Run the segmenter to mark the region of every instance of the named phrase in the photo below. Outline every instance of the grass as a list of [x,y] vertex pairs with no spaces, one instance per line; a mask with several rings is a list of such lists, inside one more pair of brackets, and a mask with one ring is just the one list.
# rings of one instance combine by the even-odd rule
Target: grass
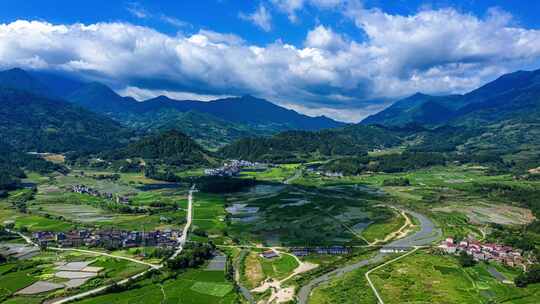
[[222,237],[225,229],[226,229],[226,225],[224,221],[226,213],[225,208],[225,201],[223,196],[219,195],[203,193],[199,192],[194,195],[193,216],[193,227],[199,229],[206,231],[208,235],[217,238]]
[[196,282],[191,286],[191,290],[200,293],[222,298],[233,290],[233,288],[232,284],[221,284],[209,282]]
[[100,267],[104,267],[104,271],[101,274],[105,276],[105,278],[111,279],[115,281],[118,281],[124,278],[126,278],[141,272],[147,269],[148,267],[143,265],[125,260],[108,258],[109,257],[98,257],[94,263],[90,266]]
[[243,177],[255,178],[258,180],[262,181],[277,182],[281,182],[294,175],[296,170],[300,167],[300,164],[283,164],[276,167],[273,167],[261,172],[250,171],[244,172],[240,175]]
[[197,304],[215,303],[218,304],[235,304],[239,302],[239,297],[233,290],[233,286],[225,280],[222,272],[207,271],[199,269],[190,269],[174,278],[166,279],[162,281],[158,280],[148,279],[137,283],[135,287],[126,291],[115,293],[111,293],[83,300],[75,303],[92,304],[99,304],[103,303],[114,304],[178,303]]
[[257,252],[251,252],[245,256],[244,261],[240,261],[241,265],[241,279],[246,286],[251,289],[259,286],[262,281],[266,278],[265,273],[260,262]]
[[370,242],[377,240],[382,240],[389,234],[398,230],[405,224],[405,220],[402,215],[397,212],[393,212],[394,216],[392,216],[386,220],[378,221],[369,225],[366,229],[364,229],[361,233],[364,238]]
[[372,273],[371,278],[378,289],[385,303],[403,303],[404,299],[411,303],[536,303],[540,294],[540,285],[538,284],[521,289],[514,286],[500,283],[487,272],[485,264],[479,264],[470,268],[463,268],[459,265],[454,257],[436,255],[420,251]]
[[229,236],[239,239],[243,243],[261,243],[267,246],[313,246],[336,245],[361,245],[366,243],[350,231],[350,227],[370,219],[365,217],[369,214],[373,204],[363,199],[367,195],[352,190],[350,196],[345,197],[341,191],[330,189],[321,189],[309,188],[295,185],[283,188],[278,192],[257,196],[251,194],[240,197],[236,195],[228,199],[233,203],[247,203],[249,207],[258,207],[257,213],[250,215],[255,216],[252,221],[247,222],[233,221],[228,228]]
[[38,304],[42,303],[43,299],[39,297],[21,296],[19,297],[17,297],[11,298],[3,302],[0,303],[4,304]]
[[333,280],[329,283],[314,289],[312,294],[309,299],[308,304],[326,304],[341,303],[346,304],[367,303],[371,304],[377,302],[376,298],[368,285],[364,275],[367,270],[366,268],[360,268],[360,269],[353,271]]
[[12,272],[5,274],[0,275],[0,290],[0,294],[10,294],[14,293],[19,290],[28,286],[37,281],[37,279],[31,274],[35,269],[31,268],[20,271]]
[[262,266],[263,271],[266,277],[274,278],[279,280],[284,278],[291,274],[294,270],[294,269],[298,267],[298,263],[295,258],[287,254],[283,254],[278,258],[270,259],[266,259],[258,256],[258,258]]

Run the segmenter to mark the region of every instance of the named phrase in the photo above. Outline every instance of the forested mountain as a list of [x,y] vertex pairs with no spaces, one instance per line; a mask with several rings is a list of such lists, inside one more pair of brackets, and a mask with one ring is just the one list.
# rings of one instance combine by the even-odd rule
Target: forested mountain
[[280,133],[270,137],[264,137],[248,138],[242,139],[220,150],[220,155],[227,158],[237,158],[261,161],[280,162],[297,161],[310,158],[349,155],[364,155],[368,150],[393,146],[399,144],[401,140],[393,133],[383,128],[375,126],[365,126],[357,125],[340,129],[330,130],[324,130],[315,132],[301,131],[289,131]]
[[94,112],[108,115],[112,118],[121,118],[124,113],[129,113],[136,108],[137,102],[135,99],[128,97],[123,97],[114,92],[112,89],[98,82],[92,82],[81,86],[70,94],[64,97],[69,101]]
[[51,91],[50,93],[44,84],[33,77],[25,71],[18,68],[7,70],[0,72],[0,88],[6,88],[24,91],[37,95],[52,97]]
[[125,125],[136,130],[146,130],[150,132],[157,132],[169,130],[179,130],[194,139],[203,146],[210,149],[216,149],[224,146],[240,138],[274,134],[275,130],[266,128],[231,122],[216,117],[209,114],[193,111],[182,112],[172,109],[163,109],[155,112],[127,115],[122,119]]
[[200,164],[208,164],[210,157],[208,152],[188,136],[175,130],[164,132],[147,136],[128,145],[124,148],[111,151],[104,154],[105,157],[111,160],[127,159],[140,158],[146,161],[155,161],[173,165]]
[[495,122],[522,114],[515,111],[521,108],[538,107],[538,88],[540,84],[540,70],[527,72],[521,71],[504,75],[485,85],[464,95],[432,96],[419,93],[405,99],[398,101],[386,109],[363,120],[361,124],[404,125],[410,123],[416,123],[428,125],[453,124],[469,124],[471,119],[483,118],[483,122]]
[[49,162],[36,155],[31,155],[17,150],[7,143],[0,140],[0,195],[3,190],[8,190],[16,188],[20,182],[20,179],[26,177],[24,170],[35,171],[35,172],[46,173],[54,171],[58,171],[65,172],[66,169],[63,166]]
[[142,133],[149,131],[175,129],[187,134],[206,147],[213,149],[219,148],[240,138],[248,136],[264,136],[287,130],[318,130],[338,127],[346,125],[324,117],[310,117],[284,108],[267,101],[250,96],[223,99],[207,102],[185,100],[181,101],[175,100],[162,96],[141,102],[129,97],[122,97],[105,85],[97,82],[86,83],[76,79],[57,74],[35,71],[27,72],[21,69],[13,69],[0,72],[0,87],[17,89],[53,99],[63,99],[99,114],[103,114],[117,121]]
[[311,117],[283,108],[265,100],[249,96],[221,99],[208,102],[184,100],[180,101],[161,96],[141,102],[138,102],[131,98],[123,98],[105,86],[97,84],[90,84],[83,87],[69,96],[68,100],[100,113],[106,113],[120,120],[131,114],[146,114],[157,113],[165,109],[183,112],[194,111],[211,115],[226,121],[254,126],[263,125],[271,129],[280,130],[294,129],[311,130],[317,130],[345,125],[325,117]]
[[17,149],[21,151],[54,152],[77,151],[97,151],[114,147],[118,147],[129,139],[130,132],[119,124],[106,117],[96,114],[64,101],[46,98],[24,91],[6,88],[0,88],[0,137]]
[[409,148],[418,151],[439,151],[454,152],[470,156],[475,159],[491,159],[500,158],[505,159],[508,165],[517,168],[525,169],[540,166],[540,158],[537,152],[540,148],[540,70],[529,72],[521,71],[501,76],[500,78],[464,95],[440,96],[439,97],[417,94],[397,102],[385,110],[365,119],[362,124],[380,124],[390,126],[400,126],[412,123],[422,125],[428,129],[414,133],[416,143]]

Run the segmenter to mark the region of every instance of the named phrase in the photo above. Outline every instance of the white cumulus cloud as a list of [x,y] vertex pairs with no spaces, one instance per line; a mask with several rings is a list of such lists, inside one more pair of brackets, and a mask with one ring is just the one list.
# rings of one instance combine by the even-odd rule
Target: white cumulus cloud
[[[540,62],[540,31],[517,26],[510,15],[499,10],[491,10],[484,18],[450,9],[426,10],[407,16],[391,14],[375,9],[366,9],[360,6],[348,6],[344,12],[365,34],[362,38],[347,37],[329,26],[319,25],[309,31],[302,46],[295,46],[279,41],[265,45],[254,45],[234,34],[202,30],[194,34],[167,35],[150,28],[121,22],[86,24],[53,24],[41,21],[21,20],[0,25],[0,68],[18,67],[73,72],[114,84],[115,88],[132,87],[125,92],[134,92],[133,86],[140,89],[173,91],[209,96],[252,94],[296,107],[310,113],[326,113],[333,117],[349,121],[359,119],[375,109],[368,101],[385,97],[400,97],[420,91],[427,93],[460,93],[474,88],[507,72],[536,67]],[[355,109],[347,119],[345,109]]]

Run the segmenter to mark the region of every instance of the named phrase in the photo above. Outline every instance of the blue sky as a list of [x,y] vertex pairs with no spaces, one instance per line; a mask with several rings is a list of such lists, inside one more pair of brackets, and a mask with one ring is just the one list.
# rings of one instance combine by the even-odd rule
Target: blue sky
[[505,73],[518,69],[540,68],[540,2],[491,0],[433,1],[407,0],[271,0],[249,1],[215,0],[181,1],[21,1],[3,0],[0,4],[0,68],[18,67],[55,71],[106,83],[122,94],[142,99],[160,94],[174,97],[206,100],[223,96],[253,94],[311,115],[326,115],[340,120],[356,121],[386,106],[389,101],[420,91],[433,94],[460,93],[470,90]]
[[[234,33],[255,44],[267,44],[279,39],[295,45],[301,45],[308,31],[318,24],[331,24],[335,29],[347,34],[362,36],[362,31],[355,27],[353,23],[335,10],[321,10],[309,5],[297,12],[299,19],[296,23],[290,22],[286,14],[282,12],[272,14],[272,30],[267,32],[239,18],[239,13],[254,12],[261,2],[245,0],[151,1],[116,1],[99,0],[87,1],[53,0],[46,1],[38,0],[3,0],[0,4],[0,22],[7,23],[20,19],[33,20],[42,20],[54,23],[87,23],[123,21],[151,27],[165,33],[174,34],[178,31],[194,32],[201,28],[227,33]],[[420,9],[428,7],[437,8],[452,7],[464,12],[469,12],[482,17],[490,8],[498,7],[512,14],[517,22],[527,28],[540,28],[540,1],[476,0],[449,1],[399,0],[391,1],[371,0],[363,2],[366,7],[377,7],[389,13],[404,15],[414,14]],[[185,23],[183,27],[164,21],[163,15]],[[146,14],[146,18],[136,17],[134,10]],[[271,9],[271,4],[267,5]]]

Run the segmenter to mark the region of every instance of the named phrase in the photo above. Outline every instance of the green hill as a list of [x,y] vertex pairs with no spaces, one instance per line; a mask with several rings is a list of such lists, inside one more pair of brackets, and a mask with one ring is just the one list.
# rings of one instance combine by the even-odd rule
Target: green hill
[[182,112],[174,109],[163,109],[156,112],[137,114],[132,114],[122,115],[121,121],[127,126],[136,130],[144,130],[152,132],[158,132],[170,130],[176,130],[184,133],[192,138],[201,145],[206,148],[214,150],[220,148],[241,138],[262,135],[270,135],[275,133],[275,129],[252,126],[227,121],[211,115],[195,111]]
[[15,89],[0,88],[0,137],[17,149],[23,151],[52,152],[81,151],[97,151],[117,147],[127,142],[130,132],[119,124],[107,118],[63,101],[50,99]]
[[476,119],[482,124],[495,122],[521,115],[518,111],[525,108],[537,107],[535,98],[539,96],[540,76],[540,70],[534,71],[520,71],[504,75],[494,81],[463,95],[433,96],[418,93],[410,97],[398,101],[386,109],[363,120],[362,125],[377,124],[389,126],[399,126],[414,123],[433,126],[445,124],[470,124],[472,119]]
[[106,154],[108,158],[117,159],[127,159],[140,158],[146,161],[152,161],[174,165],[203,164],[208,164],[211,158],[208,152],[188,136],[178,131],[172,130],[147,136],[135,142],[131,143],[125,147]]
[[226,158],[237,158],[249,160],[276,162],[286,162],[333,156],[354,155],[363,155],[369,150],[393,146],[399,144],[401,141],[398,136],[383,128],[375,126],[365,126],[357,125],[340,129],[319,131],[315,132],[301,131],[289,131],[280,133],[270,137],[259,137],[242,139],[220,150],[220,155]]

